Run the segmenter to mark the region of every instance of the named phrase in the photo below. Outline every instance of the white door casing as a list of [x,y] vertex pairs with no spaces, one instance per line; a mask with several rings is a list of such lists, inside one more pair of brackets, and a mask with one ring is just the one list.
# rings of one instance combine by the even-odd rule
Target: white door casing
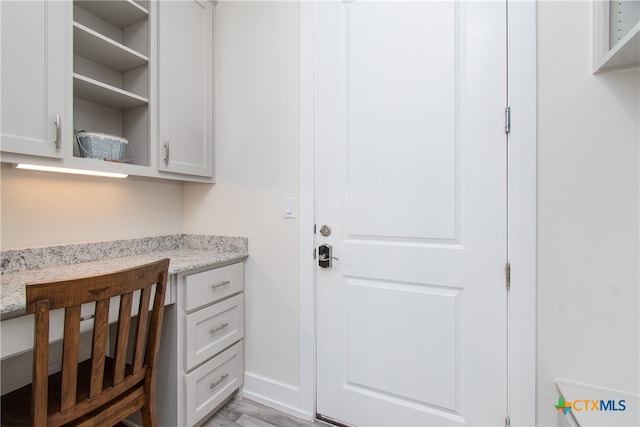
[[315,5],[314,127],[316,171],[316,222],[331,225],[332,235],[315,239],[333,246],[334,268],[317,270],[317,413],[354,425],[498,425],[507,414],[507,295],[504,272],[507,255],[507,167],[504,109],[506,105],[506,3],[490,2],[357,2],[320,2]]

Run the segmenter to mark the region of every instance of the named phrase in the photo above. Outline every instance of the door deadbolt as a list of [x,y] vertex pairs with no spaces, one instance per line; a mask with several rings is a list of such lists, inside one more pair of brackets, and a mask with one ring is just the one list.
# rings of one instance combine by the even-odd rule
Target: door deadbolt
[[330,227],[326,225],[322,225],[320,228],[320,234],[325,237],[327,237],[331,235],[331,229]]

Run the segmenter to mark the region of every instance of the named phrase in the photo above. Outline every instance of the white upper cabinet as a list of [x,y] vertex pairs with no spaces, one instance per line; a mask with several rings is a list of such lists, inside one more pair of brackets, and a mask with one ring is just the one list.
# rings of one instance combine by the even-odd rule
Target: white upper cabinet
[[[46,0],[24,1],[0,0],[1,34],[1,96],[0,149],[2,162],[21,163],[123,173],[137,176],[213,183],[213,30],[214,4],[208,0],[153,1],[137,0]],[[127,152],[118,162],[92,158],[75,141],[74,130],[109,134],[128,139]]]
[[158,3],[159,15],[159,93],[158,97],[159,113],[158,127],[159,133],[159,149],[158,170],[207,177],[213,176],[213,40],[214,4],[209,1],[192,1],[164,1]]
[[70,4],[66,2],[2,1],[0,5],[1,25],[1,134],[0,147],[3,152],[58,158],[63,157],[67,144],[71,143],[71,119],[68,106],[69,96],[66,65],[70,54],[70,47],[66,38]]

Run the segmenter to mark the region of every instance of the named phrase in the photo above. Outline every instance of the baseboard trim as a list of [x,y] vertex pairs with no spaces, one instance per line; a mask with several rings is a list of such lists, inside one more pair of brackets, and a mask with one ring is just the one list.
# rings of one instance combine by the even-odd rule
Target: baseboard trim
[[297,418],[309,421],[313,421],[316,415],[299,409],[300,393],[298,388],[255,374],[245,371],[243,391],[243,397],[270,407]]

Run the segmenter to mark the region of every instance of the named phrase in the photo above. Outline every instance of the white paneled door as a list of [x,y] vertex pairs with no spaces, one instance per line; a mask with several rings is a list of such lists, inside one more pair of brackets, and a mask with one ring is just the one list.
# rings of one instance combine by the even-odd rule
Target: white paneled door
[[507,250],[507,156],[504,116],[506,100],[506,2],[357,1],[341,2],[319,1],[315,7],[315,91],[316,201],[317,243],[332,245],[332,268],[317,268],[317,413],[356,426],[503,425],[507,411],[507,291],[504,279]]

